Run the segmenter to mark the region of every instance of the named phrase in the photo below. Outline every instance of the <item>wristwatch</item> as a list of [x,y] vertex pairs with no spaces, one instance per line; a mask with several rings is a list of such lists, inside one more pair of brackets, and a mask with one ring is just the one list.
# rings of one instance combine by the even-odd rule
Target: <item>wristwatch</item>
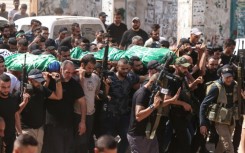
[[154,107],[152,103],[149,107],[151,110],[154,110]]

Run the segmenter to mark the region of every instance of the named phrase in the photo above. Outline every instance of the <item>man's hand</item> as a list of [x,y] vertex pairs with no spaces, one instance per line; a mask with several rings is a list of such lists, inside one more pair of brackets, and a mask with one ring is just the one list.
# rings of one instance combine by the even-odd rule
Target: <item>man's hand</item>
[[183,105],[182,106],[184,107],[185,111],[191,111],[192,113],[192,108],[190,104],[183,102]]
[[181,92],[181,87],[180,87],[175,95],[172,99],[172,102],[170,103],[175,104],[176,101],[178,100],[180,92]]
[[199,53],[203,53],[206,49],[206,45],[202,43],[203,44],[198,44],[196,45],[196,49],[198,52]]
[[85,133],[86,131],[86,126],[85,122],[82,122],[82,120],[79,124],[78,131],[79,135],[81,135]]
[[103,83],[104,83],[106,87],[110,86],[110,85],[112,81],[110,78],[103,78]]
[[194,81],[198,84],[202,84],[203,82],[204,81],[202,76],[200,76]]
[[24,103],[28,103],[29,99],[30,99],[30,95],[28,93],[24,93],[23,96],[23,101]]
[[207,131],[207,127],[205,126],[201,126],[200,129],[200,133],[205,137],[207,137],[208,132]]
[[243,98],[244,100],[245,98],[245,91],[241,89],[241,94]]
[[80,68],[76,70],[78,71],[80,80],[83,80],[85,77],[86,70],[82,68]]
[[60,76],[60,74],[55,72],[53,72],[49,75],[55,80],[56,80],[56,81],[61,79]]
[[159,94],[160,94],[159,90],[156,95],[154,97],[154,103],[153,104],[154,108],[157,108],[160,104],[162,101],[162,99]]

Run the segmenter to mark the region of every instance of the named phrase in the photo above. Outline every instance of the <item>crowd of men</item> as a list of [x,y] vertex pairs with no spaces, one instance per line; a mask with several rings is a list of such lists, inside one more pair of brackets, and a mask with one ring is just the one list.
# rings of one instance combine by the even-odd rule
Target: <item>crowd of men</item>
[[[244,153],[245,138],[244,131],[245,125],[241,123],[242,116],[236,112],[239,94],[244,100],[245,92],[238,93],[236,65],[239,61],[239,57],[233,54],[236,43],[231,39],[225,39],[223,46],[213,45],[209,46],[199,39],[203,33],[197,28],[191,29],[189,38],[182,38],[176,47],[160,35],[160,25],[153,24],[149,33],[140,28],[140,21],[139,17],[134,17],[130,29],[122,21],[122,16],[119,11],[115,11],[113,24],[105,25],[107,15],[103,11],[98,15],[108,31],[96,31],[95,41],[91,42],[80,34],[80,25],[73,22],[71,29],[71,35],[67,35],[68,29],[64,27],[60,28],[58,37],[54,39],[49,38],[49,29],[36,19],[31,20],[31,28],[27,31],[17,31],[13,25],[5,25],[0,28],[1,35],[0,40],[0,49],[8,50],[12,54],[32,54],[36,55],[47,54],[54,56],[57,60],[49,64],[45,72],[34,68],[28,72],[28,81],[23,91],[21,84],[23,80],[21,72],[12,70],[5,67],[5,56],[0,56],[0,152],[11,153],[19,153],[26,149],[31,153],[73,153],[102,152],[107,153],[112,152],[125,153],[129,150],[134,153],[208,153],[206,146],[207,141],[215,144],[217,153]],[[133,56],[128,60],[123,58],[116,62],[108,62],[108,71],[102,70],[102,64],[91,54],[85,55],[79,62],[71,58],[71,50],[78,47],[82,51],[95,52],[107,46],[125,50],[135,45],[153,48],[170,48],[177,56],[176,60],[162,66],[158,61],[152,60],[145,66],[139,57]],[[14,0],[15,7],[18,11],[19,1]],[[16,12],[13,19],[18,18]]]

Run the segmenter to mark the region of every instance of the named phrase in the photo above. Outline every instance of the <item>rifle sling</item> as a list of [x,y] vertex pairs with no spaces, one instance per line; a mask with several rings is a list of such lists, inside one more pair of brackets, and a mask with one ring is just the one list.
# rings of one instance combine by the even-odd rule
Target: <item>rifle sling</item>
[[153,128],[151,130],[151,125],[150,121],[148,122],[146,130],[146,137],[149,139],[154,139],[156,131],[160,121],[162,115],[162,111],[163,109],[161,106],[157,108],[157,114]]

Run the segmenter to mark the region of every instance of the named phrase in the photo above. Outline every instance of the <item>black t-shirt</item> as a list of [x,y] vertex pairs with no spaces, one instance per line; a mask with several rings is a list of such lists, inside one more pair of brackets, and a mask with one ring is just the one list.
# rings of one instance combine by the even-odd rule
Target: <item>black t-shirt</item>
[[115,73],[109,77],[111,80],[112,81],[110,85],[109,94],[111,97],[111,99],[109,103],[108,102],[108,106],[111,112],[115,114],[120,115],[129,113],[130,109],[129,107],[130,97],[130,93],[132,86],[136,83],[138,83],[139,79],[137,76],[131,75],[130,76],[130,72],[124,80],[119,80]]
[[15,135],[15,114],[18,110],[19,108],[18,104],[20,100],[20,96],[19,94],[15,94],[13,95],[9,95],[9,97],[7,98],[1,98],[0,96],[0,116],[4,118],[6,126],[4,131],[5,135],[4,139],[13,138]]
[[221,56],[221,60],[220,64],[224,65],[229,64],[230,60],[232,56],[228,56],[222,53]]
[[[196,65],[198,60],[198,52],[194,49],[193,48],[191,52],[186,55],[188,55],[192,58],[193,62],[193,65]],[[195,43],[190,43],[191,47],[194,47],[198,44]],[[188,38],[189,40],[190,42],[190,38]]]
[[[53,100],[47,99],[47,104],[46,102],[47,109],[46,120],[46,124],[51,124],[60,126],[65,127],[72,127],[73,122],[73,118],[74,108],[73,106],[75,101],[76,100],[84,96],[84,93],[81,87],[78,82],[77,82],[72,78],[67,82],[62,82],[63,96],[64,97],[60,100]],[[55,88],[55,83],[52,79],[52,82],[50,82],[49,89],[53,90],[54,92]]]
[[52,93],[52,91],[47,88],[43,86],[40,87],[42,88],[36,89],[38,88],[34,88],[34,91],[32,95],[31,93],[31,97],[28,103],[21,113],[21,119],[22,127],[23,129],[30,128],[36,129],[41,127],[45,122],[45,99],[49,97]]
[[140,31],[135,31],[131,29],[130,29],[126,31],[125,31],[122,37],[121,44],[121,45],[126,47],[126,48],[132,43],[132,39],[134,36],[138,36],[137,35],[142,37],[143,39],[143,43],[145,43],[145,41],[149,38],[148,35],[144,30],[140,29],[138,30]]
[[135,115],[135,111],[136,105],[139,105],[145,107],[143,108],[147,108],[149,106],[149,102],[151,94],[151,93],[147,88],[143,87],[142,87],[136,91],[133,97],[133,101],[131,114],[130,123],[129,127],[128,134],[134,136],[145,136],[145,132],[147,124],[149,120],[149,117],[150,117],[151,124],[152,122],[153,124],[156,116],[155,113],[153,114],[139,122],[136,119]]
[[221,60],[220,64],[223,65],[229,64],[230,62],[234,62],[236,64],[238,62],[239,58],[238,59],[236,55],[234,55],[228,56],[223,53],[221,55]]
[[[168,80],[168,85],[167,87],[168,91],[168,95],[172,96],[173,97],[177,92],[180,87],[181,87],[181,90],[179,96],[179,100],[183,101],[189,104],[192,104],[191,95],[190,91],[187,86],[188,85],[184,83],[184,80],[172,81],[174,80]],[[182,115],[189,113],[187,112],[186,112],[182,106],[176,105],[171,105],[171,110],[175,110],[176,111],[180,114],[184,114]]]
[[120,23],[119,27],[118,25],[117,27],[113,22],[111,25],[109,25],[107,30],[112,38],[114,38],[118,44],[120,44],[122,37],[123,34],[126,30],[127,32],[127,27],[124,23]]
[[198,54],[194,49],[192,52],[187,54],[188,55],[192,58],[193,62],[193,65],[196,65],[198,60]]
[[211,71],[207,68],[206,67],[206,72],[204,76],[203,77],[204,82],[201,84],[199,84],[197,89],[195,90],[194,91],[195,96],[199,99],[199,100],[201,103],[206,95],[206,83],[208,82],[217,80],[220,77],[217,75],[217,71]]

